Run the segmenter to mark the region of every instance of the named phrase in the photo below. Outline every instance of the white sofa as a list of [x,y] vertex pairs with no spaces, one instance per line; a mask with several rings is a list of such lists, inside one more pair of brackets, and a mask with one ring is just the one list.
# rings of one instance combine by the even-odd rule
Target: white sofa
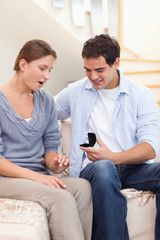
[[[42,207],[36,203],[26,201],[6,199],[0,199],[0,240],[51,240],[50,236],[46,217],[45,213]],[[127,199],[128,210],[127,221],[130,236],[130,240],[154,240],[155,216],[156,216],[155,195],[151,192],[145,192],[137,191],[133,189],[121,190]],[[61,142],[61,147],[60,151],[65,154],[69,156],[71,143],[71,121],[61,121],[61,129],[63,136]]]

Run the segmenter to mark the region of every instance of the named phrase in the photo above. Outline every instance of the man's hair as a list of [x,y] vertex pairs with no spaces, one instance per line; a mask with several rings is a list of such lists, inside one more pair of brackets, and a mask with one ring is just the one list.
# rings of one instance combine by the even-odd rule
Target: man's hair
[[43,40],[38,39],[34,39],[25,43],[21,49],[17,57],[15,62],[14,69],[15,71],[19,71],[19,62],[21,59],[25,59],[28,63],[34,60],[36,60],[46,56],[51,55],[56,59],[57,57],[56,53],[48,43]]
[[109,66],[112,66],[115,61],[117,57],[120,57],[120,48],[119,44],[116,39],[112,38],[107,34],[102,34],[100,35],[96,35],[95,37],[88,40],[84,43],[82,51],[82,57],[85,58],[97,58],[101,56],[102,56],[105,58],[106,62]]

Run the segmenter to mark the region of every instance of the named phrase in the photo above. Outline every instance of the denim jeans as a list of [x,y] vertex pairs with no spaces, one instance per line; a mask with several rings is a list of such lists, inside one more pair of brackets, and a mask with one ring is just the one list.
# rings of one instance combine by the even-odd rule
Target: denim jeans
[[145,164],[145,163],[133,165],[128,165],[118,168],[110,161],[106,160],[102,160],[90,163],[84,168],[80,174],[80,177],[87,179],[91,183],[93,200],[93,208],[94,212],[93,217],[93,225],[92,240],[129,240],[128,230],[126,222],[127,210],[127,201],[125,197],[121,194],[120,189],[129,188],[134,188],[138,190],[149,191],[147,190],[153,191],[156,195],[157,214],[156,218],[155,235],[155,240],[160,240],[160,162],[149,164]]

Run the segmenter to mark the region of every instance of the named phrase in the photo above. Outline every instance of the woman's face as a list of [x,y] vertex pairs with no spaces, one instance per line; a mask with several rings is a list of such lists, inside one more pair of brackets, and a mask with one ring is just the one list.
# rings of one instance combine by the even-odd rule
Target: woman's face
[[[24,60],[25,62],[23,68],[20,69],[23,71],[23,77],[24,83],[27,87],[33,91],[36,91],[40,89],[47,81],[50,77],[50,73],[53,67],[54,60],[55,60],[53,56],[51,55],[47,55],[49,56],[46,56],[36,60],[34,60],[28,63]],[[23,60],[24,59],[20,60],[23,61]]]

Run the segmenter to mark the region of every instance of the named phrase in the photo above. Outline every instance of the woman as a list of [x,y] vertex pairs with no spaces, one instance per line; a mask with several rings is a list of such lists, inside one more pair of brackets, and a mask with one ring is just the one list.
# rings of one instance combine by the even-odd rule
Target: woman
[[83,179],[59,178],[50,174],[50,171],[57,174],[61,172],[71,165],[69,159],[64,156],[56,153],[60,142],[61,134],[58,129],[58,124],[57,122],[53,97],[41,88],[48,81],[56,56],[56,52],[44,41],[35,39],[28,42],[23,46],[18,55],[14,65],[15,74],[10,82],[0,87],[0,186],[0,197],[34,201],[39,203],[45,209],[49,224],[49,228],[53,240],[65,239],[66,240],[89,240],[91,237],[92,213],[91,191],[89,183]]

